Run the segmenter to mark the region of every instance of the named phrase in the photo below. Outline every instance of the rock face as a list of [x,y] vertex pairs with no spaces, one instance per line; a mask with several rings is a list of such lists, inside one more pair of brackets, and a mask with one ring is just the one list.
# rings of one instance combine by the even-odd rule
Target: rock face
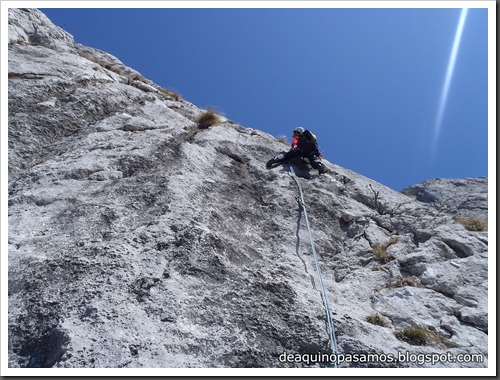
[[[197,117],[205,111],[148,80],[109,54],[78,44],[36,9],[10,9],[9,14],[9,289],[9,367],[329,367],[329,362],[285,360],[283,353],[295,355],[330,353],[325,314],[302,209],[297,202],[298,190],[287,165],[266,171],[265,161],[288,147],[269,134],[244,127],[222,117],[209,128],[198,128]],[[343,357],[342,367],[488,367],[488,232],[468,230],[453,217],[466,211],[487,220],[487,179],[437,180],[415,186],[401,194],[347,169],[325,161],[330,173],[320,176],[303,163],[294,164],[299,173],[335,326],[339,352]],[[457,360],[419,361],[407,355],[432,354]]]

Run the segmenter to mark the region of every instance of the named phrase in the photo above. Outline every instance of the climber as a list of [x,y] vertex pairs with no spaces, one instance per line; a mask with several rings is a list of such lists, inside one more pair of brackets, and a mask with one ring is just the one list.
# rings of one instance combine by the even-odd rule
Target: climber
[[301,127],[297,127],[293,132],[293,140],[291,145],[291,149],[287,152],[282,152],[267,162],[266,167],[268,169],[272,168],[274,165],[283,163],[296,157],[307,158],[312,167],[318,170],[319,174],[323,174],[327,172],[327,168],[321,161],[322,156],[319,149],[316,136],[311,132]]

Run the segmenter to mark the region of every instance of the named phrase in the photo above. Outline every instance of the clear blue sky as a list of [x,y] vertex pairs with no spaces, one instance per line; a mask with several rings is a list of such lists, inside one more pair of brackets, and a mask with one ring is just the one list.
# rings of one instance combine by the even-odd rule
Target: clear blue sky
[[[462,178],[488,175],[488,83],[487,76],[488,30],[487,9],[469,9],[463,26],[440,126],[436,126],[442,96],[461,11],[458,4],[457,8],[375,9],[58,9],[40,8],[52,21],[72,34],[77,42],[109,52],[144,76],[162,86],[176,91],[184,98],[202,108],[216,107],[227,117],[246,127],[258,129],[277,136],[286,135],[290,139],[293,128],[300,125],[316,133],[325,158],[329,161],[364,175],[397,190],[437,177]],[[437,128],[440,132],[434,148],[432,144]]]

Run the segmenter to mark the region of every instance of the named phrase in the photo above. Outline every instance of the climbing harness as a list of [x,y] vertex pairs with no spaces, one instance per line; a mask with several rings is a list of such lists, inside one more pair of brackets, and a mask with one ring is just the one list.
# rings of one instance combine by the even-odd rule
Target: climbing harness
[[[300,197],[298,201],[303,212],[309,235],[310,242],[318,276],[321,290],[321,293],[325,309],[330,342],[332,350],[337,360],[339,357],[338,348],[335,334],[335,330],[332,315],[323,281],[323,277],[322,275],[318,257],[315,247],[311,228],[309,223],[303,194],[302,187],[294,171],[293,166],[289,164],[290,171],[294,180],[296,183],[299,190]],[[334,367],[338,369],[338,363],[335,359]]]

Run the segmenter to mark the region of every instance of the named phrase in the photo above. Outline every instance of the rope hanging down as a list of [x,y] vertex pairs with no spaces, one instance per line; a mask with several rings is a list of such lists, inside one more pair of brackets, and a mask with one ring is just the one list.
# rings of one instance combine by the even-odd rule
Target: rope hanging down
[[[308,218],[303,194],[302,187],[293,169],[292,165],[289,165],[292,176],[296,183],[299,190],[300,198],[300,205],[304,213],[305,220],[309,235],[310,242],[317,271],[320,285],[322,297],[325,309],[330,342],[332,351],[336,356],[337,359],[339,355],[337,343],[335,335],[335,331],[333,319],[326,292],[323,282],[323,278],[319,262],[318,256],[316,251],[312,233]],[[335,368],[339,367],[336,360],[334,363]]]

